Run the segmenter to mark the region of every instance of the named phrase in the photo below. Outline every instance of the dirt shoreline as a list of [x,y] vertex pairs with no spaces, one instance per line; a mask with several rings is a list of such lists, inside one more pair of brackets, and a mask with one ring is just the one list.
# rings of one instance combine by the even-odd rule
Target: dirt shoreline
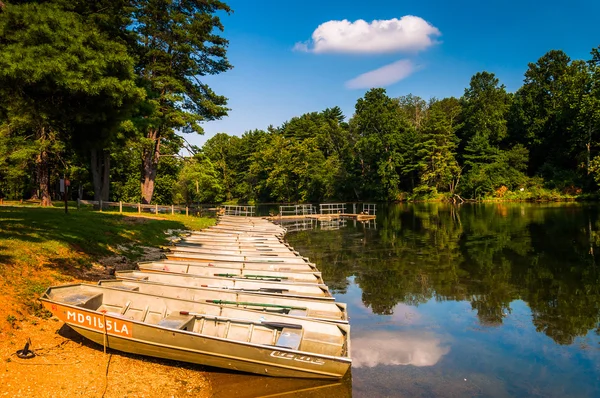
[[[0,396],[17,397],[56,397],[75,396],[98,397],[175,397],[192,396],[201,398],[213,396],[207,374],[200,366],[128,354],[110,350],[105,355],[102,347],[82,337],[70,328],[54,318],[45,320],[40,320],[33,324],[29,322],[22,322],[19,328],[11,332],[8,339],[3,338],[0,356],[4,359],[0,379]],[[37,356],[30,359],[19,359],[15,352],[22,348],[29,337],[31,341],[31,348]]]
[[[102,347],[84,338],[56,318],[43,319],[19,310],[13,294],[5,289],[0,298],[5,303],[4,311],[0,310],[3,320],[10,320],[8,327],[0,328],[0,356],[3,360],[3,368],[0,372],[0,397],[56,397],[75,396],[98,397],[178,397],[193,396],[199,398],[213,397],[209,375],[202,366],[135,355],[109,350],[105,355]],[[115,270],[135,268],[135,263],[122,256],[111,256],[100,259],[78,279],[72,281],[92,283],[102,279],[110,279]],[[15,352],[23,348],[28,339],[32,340],[30,347],[37,356],[30,359],[19,359]],[[147,247],[139,261],[159,260],[162,256],[159,249]],[[13,313],[22,314],[19,318],[11,317]],[[121,251],[128,249],[121,247]]]

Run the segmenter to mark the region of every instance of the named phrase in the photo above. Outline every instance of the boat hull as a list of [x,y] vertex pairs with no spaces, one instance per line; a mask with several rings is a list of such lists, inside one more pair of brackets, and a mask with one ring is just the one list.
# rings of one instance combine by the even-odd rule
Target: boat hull
[[343,377],[351,365],[351,361],[345,358],[310,355],[300,352],[279,347],[242,343],[214,337],[200,335],[181,330],[151,326],[107,315],[100,317],[96,312],[42,299],[44,307],[84,337],[108,348],[124,352],[192,363],[276,377],[312,378],[335,379]]

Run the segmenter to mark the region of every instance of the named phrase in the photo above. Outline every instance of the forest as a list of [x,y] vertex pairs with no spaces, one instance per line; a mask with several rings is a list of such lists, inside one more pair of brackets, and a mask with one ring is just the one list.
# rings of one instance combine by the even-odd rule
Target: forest
[[219,16],[232,12],[222,1],[80,0],[0,1],[0,199],[35,199],[46,205],[59,198],[59,179],[71,180],[70,198],[165,204],[351,201],[462,200],[555,200],[598,196],[600,180],[600,46],[591,50],[589,59],[573,60],[561,50],[551,50],[527,66],[522,86],[511,94],[493,72],[481,71],[473,75],[461,98],[423,98],[410,94],[391,98],[383,88],[373,88],[357,99],[353,115],[345,115],[337,105],[301,115],[265,130],[248,130],[241,137],[219,132],[200,148],[187,143],[186,135],[203,133],[202,124],[228,116],[227,100],[202,81],[204,76],[220,74],[232,68],[227,58],[227,42]]

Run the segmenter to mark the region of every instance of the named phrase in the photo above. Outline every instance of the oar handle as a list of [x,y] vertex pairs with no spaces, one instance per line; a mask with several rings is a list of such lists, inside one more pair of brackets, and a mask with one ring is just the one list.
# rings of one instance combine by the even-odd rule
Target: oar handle
[[288,279],[288,277],[279,276],[259,275],[241,275],[237,274],[221,273],[216,273],[218,274],[214,274],[214,276],[221,277],[237,278],[252,279],[264,279],[272,281],[280,281],[283,279]]
[[288,323],[280,322],[261,322],[261,326],[262,325],[274,328],[283,328],[298,329],[302,329],[302,325]]
[[211,318],[217,320],[225,320],[242,322],[247,323],[260,325],[268,327],[277,328],[281,328],[302,329],[302,325],[282,322],[270,321],[255,321],[242,319],[230,318],[218,316],[201,314],[187,311],[179,311],[179,315],[186,315],[198,317],[203,318]]

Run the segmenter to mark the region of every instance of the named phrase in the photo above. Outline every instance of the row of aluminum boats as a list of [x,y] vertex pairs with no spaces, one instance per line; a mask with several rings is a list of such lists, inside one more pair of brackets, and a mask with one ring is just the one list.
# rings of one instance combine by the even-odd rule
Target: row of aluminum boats
[[116,271],[116,279],[99,281],[97,285],[75,284],[48,288],[41,299],[46,308],[84,337],[116,350],[272,376],[310,378],[342,378],[351,366],[349,325],[346,305],[335,301],[315,265],[295,251],[283,239],[286,230],[261,218],[222,216],[216,226],[190,233],[165,249],[165,260],[139,263],[137,271]]

